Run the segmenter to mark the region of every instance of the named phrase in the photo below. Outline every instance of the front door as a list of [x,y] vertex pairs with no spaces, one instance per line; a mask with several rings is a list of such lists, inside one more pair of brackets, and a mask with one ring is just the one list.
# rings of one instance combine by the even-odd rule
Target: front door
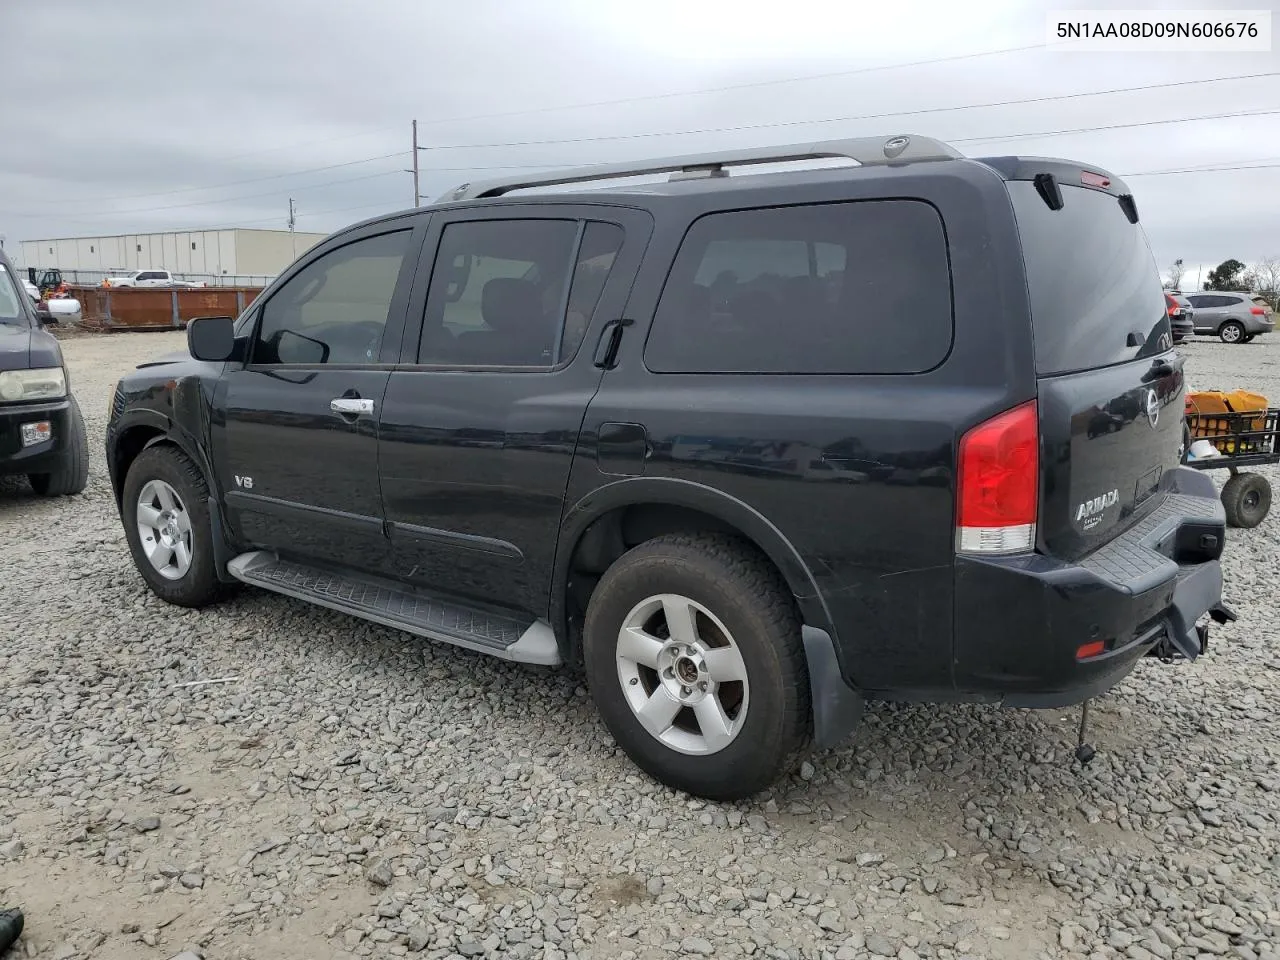
[[406,335],[406,361],[392,373],[383,408],[379,452],[384,500],[396,576],[435,592],[544,617],[568,472],[586,407],[599,386],[602,369],[593,361],[607,321],[620,318],[651,227],[649,215],[626,209],[564,206],[553,211],[465,210],[435,217],[424,247],[423,279],[410,304],[410,329],[422,322],[417,344]]
[[233,531],[244,544],[272,550],[284,556],[373,571],[382,567],[387,557],[377,465],[378,424],[392,361],[400,349],[404,312],[416,257],[412,224],[360,233],[330,241],[299,263],[258,308],[250,336],[248,363],[224,375],[214,405],[222,414],[221,429],[215,428],[215,454]]

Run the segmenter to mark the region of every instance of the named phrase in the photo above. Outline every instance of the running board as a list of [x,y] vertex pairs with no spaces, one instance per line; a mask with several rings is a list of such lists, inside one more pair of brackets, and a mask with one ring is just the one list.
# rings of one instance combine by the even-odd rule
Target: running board
[[263,550],[240,555],[227,564],[228,573],[240,581],[400,630],[516,662],[552,666],[561,665],[559,649],[551,627],[545,621],[520,619],[425,595],[399,583],[377,577],[339,573],[280,558]]

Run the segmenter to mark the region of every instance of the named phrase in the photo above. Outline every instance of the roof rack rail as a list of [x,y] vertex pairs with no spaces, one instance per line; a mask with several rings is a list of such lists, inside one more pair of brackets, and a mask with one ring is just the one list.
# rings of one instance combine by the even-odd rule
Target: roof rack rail
[[862,165],[879,165],[961,158],[962,154],[943,141],[912,135],[898,135],[889,137],[866,137],[726,151],[608,164],[600,164],[524,176],[462,184],[438,198],[437,203],[501,196],[514,190],[618,178],[670,173],[673,180],[699,176],[718,177],[725,175],[724,167],[820,159],[841,158],[853,160]]

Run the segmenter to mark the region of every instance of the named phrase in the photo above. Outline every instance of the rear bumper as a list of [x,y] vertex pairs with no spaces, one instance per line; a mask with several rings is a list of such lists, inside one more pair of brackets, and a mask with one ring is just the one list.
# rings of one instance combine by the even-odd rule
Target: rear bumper
[[1274,328],[1274,320],[1270,317],[1259,317],[1251,314],[1250,316],[1244,319],[1244,324],[1247,334],[1258,334],[1272,332]]
[[[51,473],[62,465],[73,452],[72,422],[69,397],[60,400],[46,403],[0,404],[0,475]],[[49,420],[53,434],[50,440],[25,447],[21,444],[21,425]]]
[[[1211,479],[1193,470],[1177,468],[1168,472],[1162,484],[1163,503],[1124,533],[1079,561],[1065,562],[1038,554],[993,559],[957,558],[956,568],[954,669],[957,692],[968,699],[998,699],[1011,706],[1059,708],[1102,693],[1123,679],[1143,656],[1196,659],[1207,642],[1207,629],[1197,625],[1207,615],[1222,621],[1235,618],[1221,603],[1222,577],[1219,559],[1225,540],[1225,516]],[[1106,648],[1095,656],[1078,657],[1080,646],[1101,640]]]

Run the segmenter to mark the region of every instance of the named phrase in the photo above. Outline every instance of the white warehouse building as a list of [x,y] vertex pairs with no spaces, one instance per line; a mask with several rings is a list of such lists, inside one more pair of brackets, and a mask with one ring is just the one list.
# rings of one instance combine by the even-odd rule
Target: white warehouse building
[[32,240],[21,241],[20,261],[25,267],[58,268],[66,274],[106,274],[152,268],[167,270],[176,275],[197,278],[274,277],[297,257],[328,235],[319,233],[291,233],[286,230],[246,229],[229,229]]

